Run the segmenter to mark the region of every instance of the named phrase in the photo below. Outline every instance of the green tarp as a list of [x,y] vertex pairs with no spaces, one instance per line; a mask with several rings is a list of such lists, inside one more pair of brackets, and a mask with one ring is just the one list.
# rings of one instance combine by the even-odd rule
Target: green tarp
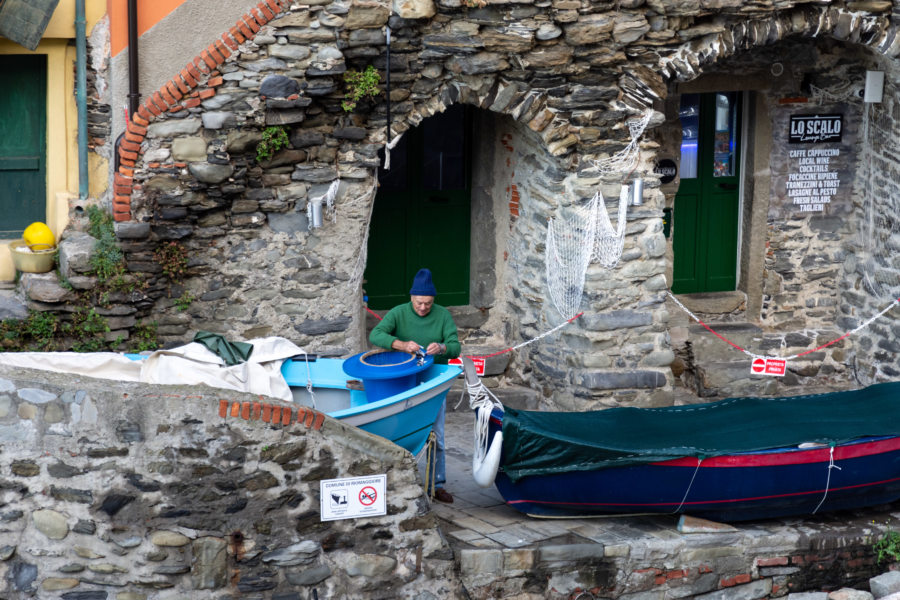
[[634,465],[682,457],[706,457],[792,446],[808,442],[832,445],[865,436],[900,435],[900,383],[893,382],[874,385],[860,390],[780,398],[732,398],[709,403],[661,408],[621,408],[575,413],[528,411],[505,408],[503,427],[504,472],[515,482],[520,477]]

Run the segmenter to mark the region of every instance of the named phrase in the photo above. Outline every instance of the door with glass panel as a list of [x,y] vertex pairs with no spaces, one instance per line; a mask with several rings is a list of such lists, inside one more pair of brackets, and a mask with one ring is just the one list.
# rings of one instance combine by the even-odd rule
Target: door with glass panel
[[469,303],[470,219],[469,116],[463,105],[454,105],[443,112],[426,119],[418,126],[406,132],[391,154],[390,170],[379,169],[379,189],[376,197],[371,226],[364,288],[367,294],[369,308],[388,309],[400,303],[409,301],[409,290],[415,273],[421,268],[431,268],[438,294],[435,302],[444,305],[464,305]]
[[739,213],[740,115],[740,92],[717,92],[713,93],[682,95],[679,113],[682,127],[680,182],[673,210],[673,245],[674,257],[672,289],[674,293],[733,291],[736,285],[736,278]]

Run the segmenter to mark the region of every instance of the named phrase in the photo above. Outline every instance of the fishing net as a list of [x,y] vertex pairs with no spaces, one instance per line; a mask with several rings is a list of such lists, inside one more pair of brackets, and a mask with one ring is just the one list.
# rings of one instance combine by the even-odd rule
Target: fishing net
[[612,224],[602,194],[598,191],[586,205],[567,209],[566,217],[548,220],[545,267],[550,298],[563,318],[570,319],[577,313],[581,302],[587,268],[592,261],[596,261],[606,268],[612,268],[616,266],[623,251],[629,190],[629,186],[622,186],[618,207],[616,225]]

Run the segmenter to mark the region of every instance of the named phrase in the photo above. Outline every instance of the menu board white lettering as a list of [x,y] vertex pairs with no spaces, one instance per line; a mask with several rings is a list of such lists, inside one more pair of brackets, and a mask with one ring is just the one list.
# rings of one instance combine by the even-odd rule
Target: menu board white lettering
[[787,194],[796,210],[803,212],[813,212],[822,211],[837,193],[840,183],[839,173],[832,164],[832,159],[837,159],[840,155],[840,149],[836,148],[806,148],[789,150],[790,170],[787,174],[786,187]]

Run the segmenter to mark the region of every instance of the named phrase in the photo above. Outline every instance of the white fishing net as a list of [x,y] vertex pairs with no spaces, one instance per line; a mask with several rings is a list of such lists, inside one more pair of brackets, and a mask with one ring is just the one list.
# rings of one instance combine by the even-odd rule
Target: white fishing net
[[581,303],[587,268],[592,261],[596,261],[606,268],[612,268],[616,266],[623,252],[628,201],[630,196],[630,188],[623,185],[621,189],[615,227],[610,218],[602,194],[598,191],[585,206],[567,208],[564,217],[549,220],[547,229],[545,266],[550,298],[556,308],[565,319],[570,319],[577,314]]

